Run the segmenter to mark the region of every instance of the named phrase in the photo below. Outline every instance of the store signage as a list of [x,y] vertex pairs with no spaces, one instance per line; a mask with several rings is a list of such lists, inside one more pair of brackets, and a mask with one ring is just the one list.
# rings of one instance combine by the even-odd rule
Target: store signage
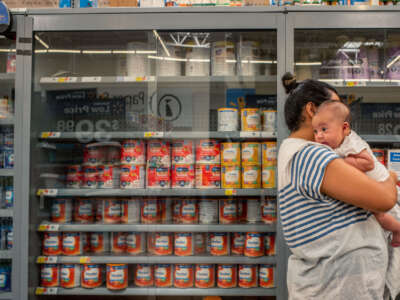
[[359,122],[358,131],[363,134],[391,135],[400,135],[400,105],[397,103],[361,103],[359,112],[353,115],[354,122]]
[[2,1],[0,1],[0,33],[3,33],[7,31],[10,27],[11,23],[10,14],[8,8],[4,2]]

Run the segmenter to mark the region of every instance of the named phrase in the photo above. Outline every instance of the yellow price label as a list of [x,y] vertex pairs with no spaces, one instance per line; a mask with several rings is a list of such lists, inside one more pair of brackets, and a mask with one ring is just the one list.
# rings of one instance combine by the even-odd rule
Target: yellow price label
[[43,224],[41,225],[40,225],[38,230],[41,231],[47,231],[48,229],[48,225]]
[[136,81],[145,81],[146,79],[146,77],[136,77]]
[[237,190],[235,189],[225,189],[225,195],[228,196],[236,195],[237,194]]
[[46,262],[47,258],[46,260],[46,257],[42,256],[39,256],[37,259],[37,263],[41,264]]
[[38,189],[37,194],[37,196],[40,196],[44,194],[44,190],[42,189]]
[[80,261],[79,259],[80,264],[83,264],[90,263],[91,260],[90,257],[80,257]]
[[42,132],[41,137],[42,138],[48,138],[50,136],[50,132]]
[[37,287],[39,288],[36,288],[36,295],[42,295],[46,292],[46,288],[41,287]]
[[347,81],[347,86],[352,87],[356,85],[356,83],[352,81],[348,82]]
[[145,139],[147,137],[152,137],[154,134],[154,132],[145,132],[144,135]]
[[62,77],[58,78],[57,82],[59,83],[63,83],[66,82],[67,78],[65,77]]

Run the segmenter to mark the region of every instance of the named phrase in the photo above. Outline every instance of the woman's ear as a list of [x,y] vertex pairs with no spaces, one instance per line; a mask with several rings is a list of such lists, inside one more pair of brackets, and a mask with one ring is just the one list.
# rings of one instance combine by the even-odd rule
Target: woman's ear
[[313,102],[308,102],[305,107],[305,111],[306,113],[309,117],[311,119],[313,118],[316,112],[317,108]]

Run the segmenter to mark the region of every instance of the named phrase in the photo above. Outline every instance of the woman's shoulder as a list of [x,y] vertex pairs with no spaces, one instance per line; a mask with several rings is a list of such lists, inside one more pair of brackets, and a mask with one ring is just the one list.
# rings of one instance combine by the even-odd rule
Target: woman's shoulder
[[278,156],[278,160],[285,160],[289,159],[289,160],[295,155],[300,152],[306,151],[306,149],[319,149],[328,151],[333,152],[333,150],[328,146],[318,143],[302,139],[296,138],[288,138],[283,140],[280,146]]

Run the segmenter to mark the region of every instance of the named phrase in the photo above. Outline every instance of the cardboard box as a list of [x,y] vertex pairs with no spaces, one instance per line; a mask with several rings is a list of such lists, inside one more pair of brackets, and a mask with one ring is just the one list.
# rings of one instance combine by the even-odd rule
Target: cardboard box
[[58,8],[59,6],[59,1],[57,0],[4,0],[4,1],[8,7],[8,8],[12,9],[13,8]]

